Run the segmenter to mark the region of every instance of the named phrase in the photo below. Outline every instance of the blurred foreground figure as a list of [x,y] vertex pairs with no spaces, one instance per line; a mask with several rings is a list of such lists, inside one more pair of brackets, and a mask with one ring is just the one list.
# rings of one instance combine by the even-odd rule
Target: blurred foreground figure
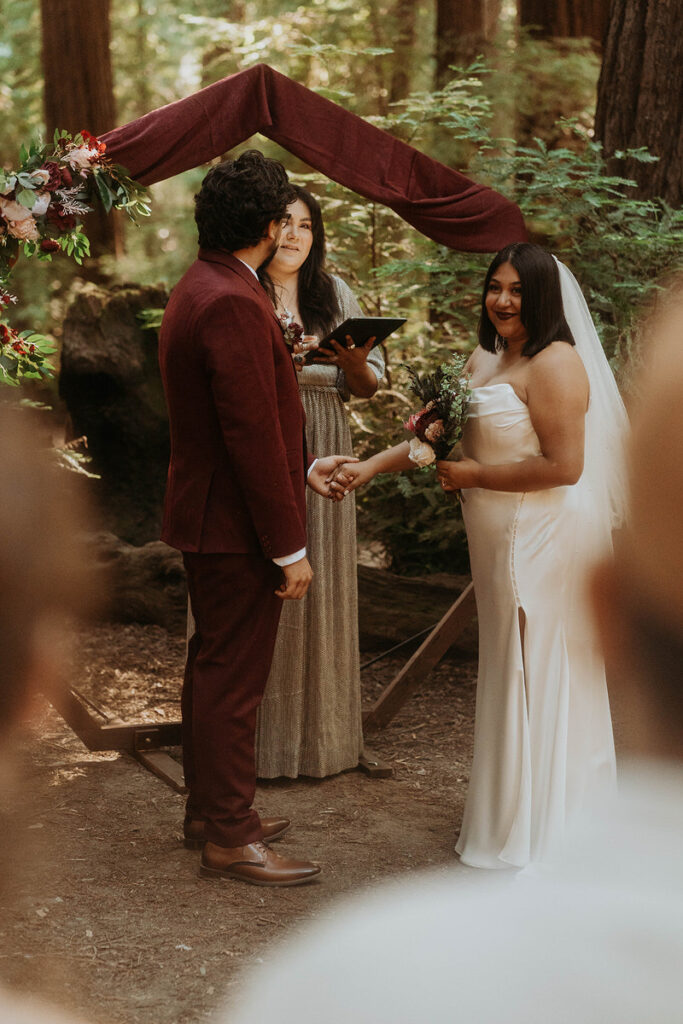
[[492,878],[461,869],[397,882],[380,893],[346,905],[255,973],[231,1024],[255,1024],[267,1018],[276,1006],[279,1024],[348,1024],[451,1024],[606,1024],[669,1024],[682,1019],[683,895],[683,532],[680,525],[683,497],[683,279],[662,298],[646,328],[652,342],[630,453],[631,517],[611,560],[596,568],[593,586],[597,618],[613,685],[628,713],[632,762],[621,770],[619,793],[574,841],[560,866],[542,872]]
[[[17,800],[20,781],[13,770],[13,742],[37,692],[49,696],[59,684],[67,617],[86,604],[86,575],[76,552],[77,527],[74,511],[74,495],[68,492],[68,474],[50,465],[48,455],[40,452],[26,424],[27,413],[0,407],[0,785],[4,796]],[[9,1024],[56,1024],[67,1019],[36,1003],[21,1000],[0,988],[0,1021]],[[9,881],[3,869],[0,885],[6,887]],[[7,834],[3,829],[3,846],[6,850]],[[69,1024],[76,1024],[72,1015],[68,1016]],[[18,848],[14,856],[24,853]]]

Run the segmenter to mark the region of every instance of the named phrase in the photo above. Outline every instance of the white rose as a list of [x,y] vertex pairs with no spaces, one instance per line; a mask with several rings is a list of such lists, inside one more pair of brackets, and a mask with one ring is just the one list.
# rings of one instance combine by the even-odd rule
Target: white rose
[[65,155],[64,160],[70,165],[72,169],[79,170],[91,168],[92,162],[92,158],[98,155],[86,145],[69,150]]
[[45,214],[49,206],[51,198],[50,192],[36,192],[36,200],[31,210],[31,213],[34,218]]
[[31,172],[31,179],[36,182],[37,185],[46,185],[49,180],[50,176],[49,172],[43,169],[38,169]]
[[415,436],[410,442],[409,449],[409,459],[419,467],[423,467],[429,465],[434,462],[436,458],[434,450],[430,444],[423,442]]
[[19,222],[26,219],[32,215],[31,210],[21,204],[11,200],[0,199],[0,211],[5,220],[9,222]]

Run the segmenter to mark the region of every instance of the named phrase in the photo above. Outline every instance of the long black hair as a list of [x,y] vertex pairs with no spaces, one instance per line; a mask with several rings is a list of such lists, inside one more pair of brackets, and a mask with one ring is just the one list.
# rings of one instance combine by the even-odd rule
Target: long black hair
[[486,299],[492,277],[502,264],[509,262],[518,273],[521,285],[521,320],[528,334],[528,338],[522,350],[522,356],[532,357],[554,341],[564,341],[571,345],[575,343],[564,314],[558,266],[552,255],[540,246],[530,243],[514,243],[505,247],[496,255],[488,269],[483,287],[479,328],[479,343],[486,351],[495,352],[506,345],[497,334],[486,309]]
[[[298,281],[298,291],[299,309],[303,322],[304,331],[308,334],[325,334],[338,325],[341,313],[337,293],[333,279],[325,269],[326,246],[324,225],[321,208],[317,199],[307,189],[293,184],[293,189],[296,194],[289,202],[300,200],[307,206],[311,218],[312,244],[308,257],[299,270]],[[275,305],[275,292],[273,283],[266,268],[260,274],[262,282],[271,299]]]

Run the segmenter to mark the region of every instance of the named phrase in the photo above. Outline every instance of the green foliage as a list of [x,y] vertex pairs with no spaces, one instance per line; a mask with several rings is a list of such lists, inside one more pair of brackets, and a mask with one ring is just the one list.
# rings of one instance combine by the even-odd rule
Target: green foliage
[[26,379],[38,380],[53,377],[53,369],[47,358],[54,354],[56,350],[53,340],[43,335],[27,330],[18,333],[0,323],[0,383],[15,387],[19,386]]
[[428,467],[409,474],[377,477],[364,489],[357,492],[358,525],[361,536],[371,537],[383,543],[390,557],[390,566],[393,572],[409,575],[419,575],[433,572],[466,573],[469,565],[466,540],[459,509],[455,499],[444,495],[432,468]]
[[141,325],[143,329],[148,329],[157,331],[160,329],[164,311],[164,308],[147,308],[142,310],[138,313],[136,318]]

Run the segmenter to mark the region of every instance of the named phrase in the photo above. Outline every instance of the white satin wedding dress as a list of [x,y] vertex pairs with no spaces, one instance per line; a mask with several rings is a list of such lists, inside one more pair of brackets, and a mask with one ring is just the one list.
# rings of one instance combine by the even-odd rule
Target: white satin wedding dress
[[[486,868],[509,868],[552,859],[554,849],[561,845],[566,826],[587,800],[615,783],[615,757],[604,669],[588,617],[585,591],[586,536],[590,533],[595,502],[589,487],[573,485],[526,493],[510,493],[481,489],[463,490],[463,505],[479,619],[479,671],[477,691],[474,756],[462,828],[456,848],[464,864]],[[463,442],[464,453],[484,464],[510,464],[541,453],[527,407],[508,383],[499,383],[473,389]]]

